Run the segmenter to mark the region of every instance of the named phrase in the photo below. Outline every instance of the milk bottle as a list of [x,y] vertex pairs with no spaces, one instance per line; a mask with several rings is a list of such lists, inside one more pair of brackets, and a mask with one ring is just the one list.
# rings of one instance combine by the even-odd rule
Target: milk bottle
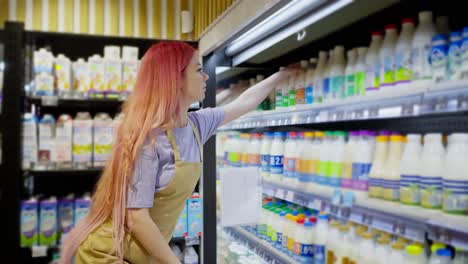
[[447,79],[448,55],[448,42],[445,35],[439,34],[432,37],[432,44],[430,52],[430,58],[429,56],[431,66],[432,74],[432,80],[436,83],[444,81]]
[[322,145],[320,149],[320,157],[318,167],[318,172],[317,183],[321,184],[322,185],[327,185],[329,182],[330,169],[331,165],[330,157],[332,153],[331,145],[333,138],[333,132],[327,130],[324,134],[324,138],[322,142]]
[[452,264],[461,264],[468,263],[468,252],[467,252],[460,248],[456,248],[455,251],[455,258],[453,260]]
[[412,77],[411,52],[411,45],[414,33],[414,20],[411,18],[404,18],[402,21],[402,30],[397,42],[395,50],[395,56],[396,84],[400,85],[409,83],[411,81]]
[[295,83],[296,103],[297,105],[305,104],[305,99],[306,75],[307,70],[308,66],[308,61],[304,60],[301,60],[300,63],[301,68],[300,72],[297,76]]
[[274,139],[272,143],[270,154],[270,178],[272,181],[279,182],[282,180],[284,172],[284,163],[283,165],[284,159],[284,153],[285,149],[284,142],[284,138],[286,134],[285,132],[275,132],[274,135]]
[[317,150],[316,145],[314,141],[314,132],[304,132],[304,142],[302,143],[303,147],[300,153],[300,168],[299,181],[301,185],[307,188],[314,180],[317,169],[318,162],[317,157]]
[[294,255],[295,236],[296,230],[296,224],[298,220],[297,214],[299,213],[295,212],[290,218],[289,225],[289,230],[287,244],[287,252],[289,256],[293,257]]
[[330,174],[329,185],[335,187],[341,187],[341,178],[343,171],[343,163],[345,146],[345,142],[346,132],[342,131],[334,131],[334,138],[332,144],[332,150],[330,154]]
[[403,243],[399,242],[394,242],[396,243],[392,244],[392,249],[390,253],[390,255],[388,259],[388,263],[404,263],[405,255],[404,249],[405,245]]
[[287,139],[285,143],[284,160],[284,173],[283,182],[286,184],[292,185],[292,184],[296,183],[295,177],[295,173],[297,156],[297,133],[295,132],[289,132],[288,135]]
[[37,143],[37,118],[34,114],[28,113],[24,113],[22,121],[22,164],[22,169],[30,169],[37,161],[38,148]]
[[451,264],[451,254],[450,250],[446,249],[438,249],[436,252],[436,254],[432,255],[430,259],[429,264]]
[[271,132],[265,132],[264,135],[262,142],[260,154],[261,162],[261,174],[263,179],[268,179],[270,176],[270,154],[273,137],[273,133]]
[[93,167],[103,167],[110,155],[112,150],[113,136],[113,121],[111,117],[106,113],[98,113],[95,117],[93,123],[94,141],[93,147],[94,151],[93,160]]
[[295,158],[294,180],[294,184],[297,185],[300,183],[300,178],[302,174],[301,161],[302,157],[301,155],[305,146],[305,132],[298,132],[297,135],[296,144],[296,148],[294,156]]
[[323,97],[324,101],[326,100],[330,100],[331,87],[330,76],[330,69],[334,62],[333,51],[334,50],[330,50],[328,54],[328,59],[325,66],[322,76],[323,84],[322,83],[323,91]]
[[462,78],[465,79],[468,77],[468,27],[465,27],[463,30],[462,41],[461,47],[462,65]]
[[421,172],[421,203],[423,207],[436,209],[441,207],[442,199],[442,176],[444,172],[445,149],[442,144],[442,138],[441,134],[434,134],[425,134],[424,141],[424,145],[422,153]]
[[455,31],[450,33],[450,45],[448,51],[448,78],[451,80],[460,80],[462,77],[462,56],[461,52],[462,40],[462,33],[458,31]]
[[[312,263],[314,258],[314,249],[313,238],[314,234],[313,229],[313,223],[309,222],[305,222],[301,227],[296,230],[296,254],[298,257],[297,259],[299,263]],[[297,220],[300,221],[302,220]]]
[[422,148],[421,141],[421,136],[416,134],[407,134],[407,142],[405,146],[402,158],[401,165],[400,188],[400,201],[405,204],[414,205],[418,205],[420,202],[420,185],[421,166],[421,160],[420,160]]
[[397,263],[395,262],[389,262],[390,254],[391,254],[389,246],[389,242],[390,242],[389,238],[385,236],[381,236],[377,241],[377,243],[375,251],[375,255],[377,262],[375,263],[384,264],[388,264]]
[[366,60],[367,48],[365,47],[358,47],[357,50],[357,56],[356,63],[354,69],[355,91],[354,95],[365,95],[365,91],[366,91],[365,87],[366,75]]
[[72,145],[73,153],[73,164],[75,168],[82,169],[90,168],[92,163],[92,137],[92,120],[90,114],[87,112],[79,112],[76,117],[73,121],[73,147]]
[[327,263],[333,263],[336,258],[335,252],[337,248],[337,244],[339,243],[339,231],[340,223],[336,221],[332,221],[329,226],[326,247],[327,248],[326,255],[326,259]]
[[279,215],[279,219],[277,223],[276,234],[276,239],[275,248],[282,250],[283,237],[285,221],[286,221],[286,217],[285,219],[287,213],[284,211],[282,211]]
[[402,158],[403,144],[404,138],[400,135],[391,135],[390,138],[389,150],[387,159],[385,165],[384,164],[385,170],[383,179],[382,183],[383,187],[383,199],[391,201],[399,201],[400,176],[401,156]]
[[250,135],[245,133],[243,133],[242,135],[241,133],[240,148],[240,160],[241,158],[240,165],[242,167],[247,167],[249,166],[248,155],[248,150],[250,143]]
[[367,50],[365,62],[366,62],[366,78],[365,85],[366,93],[376,91],[379,89],[380,85],[379,78],[380,80],[380,64],[379,53],[382,41],[382,32],[373,32],[371,41],[369,49]]
[[395,81],[395,48],[398,36],[397,31],[396,25],[390,24],[385,26],[385,35],[380,52],[380,86],[385,87],[393,85]]
[[[275,91],[275,109],[282,109],[283,107],[283,91],[284,79],[276,84]],[[283,66],[282,68],[284,68]]]
[[416,29],[412,42],[411,55],[412,66],[413,76],[413,80],[418,80],[418,81],[431,79],[431,68],[428,60],[431,47],[431,43],[432,37],[436,34],[436,30],[434,25],[432,21],[433,20],[433,16],[431,11],[423,11],[418,14],[419,20],[419,24]]
[[[325,67],[326,67],[327,57],[327,52],[325,51],[320,51],[319,53],[319,57],[317,67],[315,71],[314,84],[314,102],[319,103],[323,102],[324,90],[323,83]],[[467,60],[467,66],[468,64],[468,58]],[[468,65],[467,68],[468,70]]]
[[354,159],[353,163],[352,188],[359,191],[368,191],[368,177],[372,164],[371,165],[374,149],[375,133],[368,131],[360,131],[360,139],[358,143],[358,147]]
[[223,159],[224,161],[224,165],[230,166],[230,154],[232,150],[233,139],[233,135],[232,134],[228,134],[224,149],[224,155]]
[[314,264],[325,264],[326,262],[326,245],[328,234],[328,215],[319,215],[319,217],[316,228],[316,243],[314,249]]
[[251,136],[251,140],[249,145],[248,146],[248,166],[260,168],[261,164],[261,158],[260,154],[261,150],[261,134],[257,133],[256,133]]
[[406,254],[406,256],[403,263],[408,264],[425,264],[426,262],[426,258],[424,255],[423,248],[418,245],[410,245],[406,247],[407,256]]
[[356,85],[355,76],[355,69],[357,58],[357,49],[352,49],[348,51],[347,52],[347,62],[345,70],[345,91],[344,96],[346,97],[350,97],[355,95],[356,93],[355,89]]
[[282,251],[286,253],[288,252],[288,241],[289,237],[291,234],[291,230],[290,226],[291,218],[294,216],[290,213],[289,213],[287,214],[286,214],[283,227],[282,244]]
[[388,149],[388,145],[389,137],[390,133],[386,131],[382,131],[376,138],[376,147],[374,156],[369,176],[369,196],[375,198],[383,198],[383,187],[382,183],[385,171],[385,163],[387,159]]
[[237,134],[233,136],[232,141],[231,149],[230,150],[228,160],[229,158],[229,165],[233,167],[240,167],[241,165],[241,147],[242,147],[240,135],[238,134]]
[[449,144],[446,158],[444,164],[445,162],[443,177],[443,210],[448,213],[457,214],[468,214],[468,173],[466,169],[466,159],[468,156],[468,134],[460,133],[454,133],[449,138]]
[[373,264],[376,262],[376,258],[375,245],[373,241],[373,236],[370,232],[366,232],[362,234],[362,240],[359,247],[359,255],[357,263],[362,264]]
[[350,227],[348,226],[340,226],[339,229],[338,243],[336,245],[336,250],[334,251],[334,255],[335,255],[333,263],[342,264],[348,264],[352,249],[352,246],[349,234]]
[[257,232],[258,236],[262,239],[265,239],[266,235],[266,231],[267,223],[266,225],[267,219],[267,207],[269,206],[268,204],[264,204],[263,206],[262,204],[262,208],[261,212],[260,217],[257,228]]
[[333,53],[333,62],[331,65],[329,75],[330,73],[330,99],[333,100],[343,99],[345,94],[345,66],[346,66],[344,54],[344,46],[335,46]]
[[348,141],[345,146],[343,157],[341,183],[341,187],[350,189],[352,186],[352,172],[353,154],[355,153],[359,137],[359,132],[355,131],[350,131],[349,133],[349,137]]
[[314,101],[314,90],[315,72],[315,68],[317,63],[317,59],[315,58],[310,58],[309,62],[309,66],[306,72],[305,77],[305,87],[306,85],[305,92],[305,103],[308,104],[312,104]]
[[299,73],[292,75],[289,77],[288,88],[288,107],[295,106],[296,104],[296,81],[299,77],[300,79]]

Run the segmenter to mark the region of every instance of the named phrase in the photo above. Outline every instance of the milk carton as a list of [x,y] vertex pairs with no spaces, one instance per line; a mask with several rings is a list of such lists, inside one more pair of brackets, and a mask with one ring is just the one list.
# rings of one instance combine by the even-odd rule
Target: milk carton
[[57,221],[57,201],[55,197],[49,198],[51,199],[44,200],[40,202],[40,225],[39,244],[42,246],[55,246],[57,243],[58,228]]
[[73,196],[69,196],[60,200],[58,206],[58,214],[59,218],[58,225],[59,227],[60,241],[63,242],[67,234],[70,232],[74,225],[74,201],[72,197]]
[[174,229],[173,237],[185,237],[188,235],[187,224],[187,206],[185,206],[176,224],[175,231]]
[[88,58],[89,71],[90,79],[90,85],[89,96],[92,98],[100,98],[104,97],[105,88],[104,77],[104,60],[98,55],[92,55],[94,56]]
[[201,199],[199,194],[198,193],[194,193],[187,201],[187,218],[188,236],[190,237],[201,236],[203,226],[202,211],[202,199]]
[[75,200],[74,222],[76,226],[76,224],[77,224],[84,218],[88,215],[91,203],[91,200],[89,196],[87,195],[86,194],[83,198],[79,198]]
[[38,244],[38,203],[36,199],[32,198],[26,201],[22,201],[21,206],[21,212],[20,221],[21,221],[20,228],[21,232],[20,243],[21,247],[31,247]]
[[66,98],[71,97],[71,61],[67,57],[60,53],[55,60],[54,65],[55,87],[57,91],[59,96]]

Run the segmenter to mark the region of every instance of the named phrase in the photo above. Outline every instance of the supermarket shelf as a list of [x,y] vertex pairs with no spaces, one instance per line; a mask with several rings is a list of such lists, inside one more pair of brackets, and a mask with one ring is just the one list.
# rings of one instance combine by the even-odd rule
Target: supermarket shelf
[[330,102],[318,104],[296,106],[291,108],[249,113],[240,118],[221,127],[219,130],[228,130],[297,125],[364,120],[395,118],[423,116],[426,115],[435,115],[445,113],[454,113],[468,111],[468,81],[453,81],[440,84],[421,83],[408,89],[409,87],[402,86],[389,88],[363,97],[355,97],[336,102]]
[[78,177],[95,176],[99,176],[102,171],[102,168],[92,168],[94,169],[78,170],[25,170],[24,172],[25,174],[37,177],[54,177],[58,176],[63,177]]
[[285,264],[296,263],[294,259],[281,252],[265,241],[259,238],[239,227],[230,227],[224,229],[234,237],[234,238],[243,243],[245,243],[248,248],[250,248],[269,263],[281,264]]
[[425,237],[425,232],[429,230],[433,238],[439,240],[450,240],[450,243],[462,248],[468,249],[468,218],[465,216],[460,216],[448,215],[438,210],[432,210],[414,206],[405,205],[395,202],[391,202],[367,197],[367,193],[330,187],[311,183],[306,188],[304,185],[298,186],[289,186],[281,183],[263,180],[263,192],[268,195],[317,210],[324,210],[337,217],[368,225],[372,227],[409,238],[418,241],[424,241]]

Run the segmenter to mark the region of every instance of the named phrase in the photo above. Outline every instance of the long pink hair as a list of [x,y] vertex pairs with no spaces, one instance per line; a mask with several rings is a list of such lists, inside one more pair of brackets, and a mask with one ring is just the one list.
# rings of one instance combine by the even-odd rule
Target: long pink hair
[[[150,47],[143,57],[134,90],[128,99],[123,105],[124,120],[118,129],[114,146],[110,157],[98,182],[92,198],[90,213],[69,233],[63,246],[60,263],[70,263],[79,246],[89,234],[108,220],[112,219],[113,225],[114,253],[123,261],[124,249],[124,236],[130,225],[126,210],[127,190],[132,180],[132,171],[140,150],[147,139],[152,135],[151,131],[155,128],[170,128],[183,123],[181,110],[182,111],[180,102],[183,72],[189,64],[195,53],[195,49],[186,43],[180,42],[161,42]],[[152,138],[152,143],[156,139]]]

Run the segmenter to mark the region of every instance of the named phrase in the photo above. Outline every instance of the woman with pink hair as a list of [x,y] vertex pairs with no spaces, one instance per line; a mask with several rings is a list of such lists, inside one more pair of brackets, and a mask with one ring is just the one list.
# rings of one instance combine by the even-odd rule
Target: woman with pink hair
[[62,250],[61,263],[154,263],[180,263],[168,245],[177,221],[187,199],[193,191],[201,173],[202,159],[202,146],[221,124],[229,122],[254,109],[269,95],[276,83],[290,75],[290,71],[278,72],[247,90],[231,103],[219,108],[209,108],[194,112],[188,113],[189,105],[204,99],[208,76],[203,72],[198,53],[194,48],[182,42],[162,42],[152,46],[143,57],[134,91],[123,106],[124,119],[117,132],[114,148],[100,178],[93,196],[89,214],[67,236]]

